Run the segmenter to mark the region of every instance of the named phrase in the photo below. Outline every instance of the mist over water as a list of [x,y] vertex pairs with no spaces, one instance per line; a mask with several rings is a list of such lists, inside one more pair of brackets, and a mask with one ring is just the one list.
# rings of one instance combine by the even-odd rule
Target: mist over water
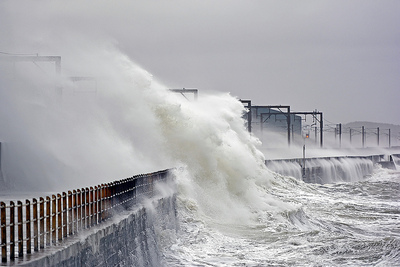
[[[150,104],[157,91],[167,90],[153,81],[150,74],[134,64],[125,56],[112,47],[95,47],[87,53],[70,67],[66,59],[61,77],[54,77],[54,65],[50,62],[38,67],[29,62],[19,62],[13,67],[9,62],[2,62],[2,69],[12,69],[12,76],[1,75],[1,137],[3,144],[3,173],[7,185],[17,190],[33,189],[46,190],[65,187],[91,185],[130,176],[137,173],[155,171],[172,165],[164,157],[160,148],[162,136],[157,129],[158,125]],[[95,79],[96,83],[83,86],[77,82],[72,82],[69,76],[78,76],[73,68],[75,64],[81,72]],[[40,75],[43,67],[48,75]],[[97,61],[92,61],[96,54]]]

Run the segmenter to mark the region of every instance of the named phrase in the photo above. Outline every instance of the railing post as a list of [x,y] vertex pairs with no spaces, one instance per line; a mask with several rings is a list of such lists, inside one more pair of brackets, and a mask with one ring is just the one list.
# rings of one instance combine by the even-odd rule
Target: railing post
[[37,199],[33,198],[33,231],[34,247],[34,251],[38,251],[39,242],[38,225],[38,212],[37,203]]
[[57,218],[56,214],[57,208],[57,199],[56,195],[52,195],[52,209],[51,213],[52,219],[51,225],[52,237],[52,242],[55,243],[56,243],[56,237],[57,231],[56,233],[57,223]]
[[26,200],[26,252],[27,254],[31,254],[31,222],[30,201],[28,200]]
[[[62,217],[63,223],[62,222],[63,230],[63,238],[67,237],[68,235],[67,228],[68,228],[67,211],[68,213],[67,204],[67,194],[64,192],[62,192],[62,211],[63,219]],[[70,194],[70,191],[69,192]]]
[[110,183],[105,184],[106,187],[105,188],[105,217],[107,220],[110,216],[111,201],[110,196],[111,198],[110,187]]
[[102,188],[101,190],[101,185],[98,185],[97,188],[97,221],[98,225],[100,223],[102,219],[101,214],[101,207],[102,209],[101,204],[102,206],[101,199],[101,192]]
[[86,227],[86,202],[85,204],[86,198],[86,192],[85,188],[82,188],[81,190],[82,194],[81,198],[82,204],[81,203],[82,209],[82,221],[81,219],[82,225],[82,229],[85,229]]
[[14,260],[15,256],[15,203],[12,201],[10,201],[10,259],[13,260]]
[[98,222],[98,215],[97,217],[98,209],[98,188],[96,185],[94,188],[94,211],[93,209],[94,219],[93,223],[95,226]]
[[78,212],[77,191],[75,190],[73,190],[73,194],[72,198],[73,204],[72,202],[73,208],[73,234],[77,233],[78,221]]
[[80,189],[78,189],[77,192],[77,206],[78,212],[77,223],[78,229],[76,230],[80,231],[82,228],[82,197],[82,193]]
[[98,225],[102,220],[101,213],[101,185],[98,185],[97,188],[97,221]]
[[68,191],[68,231],[68,235],[72,235],[73,233],[73,219],[72,198],[73,198],[72,193],[71,191]]
[[113,188],[113,183],[109,182],[111,183],[108,183],[107,193],[108,203],[108,209],[107,218],[110,218],[111,217],[111,213],[113,209],[113,198],[112,200],[113,195],[112,190],[113,190],[112,186]]
[[45,201],[43,197],[40,197],[39,200],[39,224],[40,248],[43,249],[44,247],[44,243],[45,233],[44,226],[45,218],[44,213],[45,215],[44,208],[44,201]]
[[104,194],[104,207],[105,219],[107,219],[109,218],[110,206],[110,198],[109,200],[110,192],[110,185],[108,182],[106,185],[105,183]]
[[1,233],[0,231],[1,237],[1,245],[2,257],[2,261],[3,263],[7,262],[7,240],[6,221],[6,206],[5,202],[0,202],[0,223]]
[[57,224],[58,240],[61,241],[62,239],[62,230],[63,226],[62,219],[62,199],[61,194],[57,194],[57,215],[58,219],[57,220]]
[[85,202],[86,210],[86,228],[89,228],[90,226],[90,190],[87,186],[86,189],[86,198]]
[[89,227],[94,225],[94,191],[93,187],[90,187],[90,225]]
[[49,246],[51,241],[51,199],[48,195],[46,198],[46,246]]
[[23,218],[22,214],[23,214],[22,210],[23,204],[21,201],[17,201],[18,222],[18,257],[22,257],[23,255]]
[[101,193],[100,202],[100,221],[106,220],[105,219],[105,185],[103,184],[101,184],[100,195]]

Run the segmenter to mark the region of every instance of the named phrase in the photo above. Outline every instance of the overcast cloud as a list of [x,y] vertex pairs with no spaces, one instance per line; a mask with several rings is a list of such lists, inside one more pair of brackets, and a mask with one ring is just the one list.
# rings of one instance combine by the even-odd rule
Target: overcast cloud
[[256,105],[290,105],[294,111],[322,111],[327,120],[334,123],[362,120],[400,124],[400,0],[296,1],[198,1],[180,0],[176,1],[1,1],[0,6],[0,52],[25,54],[36,53],[43,55],[61,55],[64,63],[96,45],[113,44],[137,63],[152,74],[157,81],[174,88],[195,87],[202,91],[227,91],[238,98],[249,99]]

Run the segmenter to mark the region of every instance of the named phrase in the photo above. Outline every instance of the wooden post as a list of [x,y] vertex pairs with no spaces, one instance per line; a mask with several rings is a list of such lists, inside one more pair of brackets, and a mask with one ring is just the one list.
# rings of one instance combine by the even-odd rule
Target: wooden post
[[97,188],[97,223],[100,223],[101,221],[101,185],[98,185]]
[[51,214],[52,220],[51,224],[52,238],[52,242],[55,243],[56,243],[57,235],[56,237],[57,233],[56,231],[57,225],[57,218],[56,214],[57,208],[57,199],[56,195],[52,195],[52,209]]
[[46,198],[46,246],[49,246],[51,241],[51,199],[48,195]]
[[94,211],[93,209],[94,219],[93,223],[95,226],[98,222],[97,216],[98,208],[98,188],[96,185],[94,188]]
[[95,217],[94,210],[94,191],[93,187],[90,187],[90,226],[93,226],[94,224],[94,215]]
[[61,241],[63,236],[62,229],[63,231],[62,213],[62,199],[61,194],[57,194],[57,218],[58,216],[57,223],[57,228],[58,232],[57,237],[58,235],[58,240]]
[[85,188],[82,188],[81,191],[82,192],[81,199],[81,204],[82,202],[81,207],[82,216],[81,223],[82,229],[85,229],[86,227],[86,206],[85,208],[86,193]]
[[102,184],[101,189],[101,219],[102,221],[106,219],[106,185],[104,184]]
[[31,218],[30,205],[30,201],[28,200],[26,200],[26,235],[26,252],[27,254],[31,254],[31,241],[32,237],[31,232]]
[[107,202],[108,207],[107,214],[107,218],[110,218],[112,213],[113,206],[112,189],[113,183],[109,183],[107,189],[107,200],[108,204]]
[[85,202],[86,210],[85,214],[86,216],[86,228],[89,228],[90,226],[90,189],[88,188],[86,188],[86,198]]
[[34,251],[38,251],[39,243],[38,225],[38,212],[37,203],[37,199],[33,198],[33,222],[34,246]]
[[7,262],[7,240],[6,221],[6,206],[5,202],[0,202],[0,218],[1,236],[1,241],[2,261],[3,263]]
[[76,230],[80,231],[82,226],[81,227],[82,219],[82,207],[81,209],[82,204],[81,199],[82,193],[80,189],[78,189],[77,192],[77,225],[78,229]]
[[71,191],[68,191],[68,231],[68,235],[72,235],[73,233],[73,217],[72,200],[73,196]]
[[62,217],[63,223],[62,222],[63,231],[62,229],[63,234],[63,238],[64,238],[68,236],[67,228],[68,228],[67,211],[67,194],[64,192],[62,192]]
[[15,256],[15,203],[12,201],[10,201],[10,259],[13,260],[14,260]]
[[17,201],[17,205],[18,221],[18,257],[22,257],[23,255],[23,218],[22,213],[23,215],[22,209],[23,205],[21,201]]
[[44,203],[45,201],[43,197],[40,197],[39,200],[40,204],[39,211],[40,222],[39,227],[40,244],[40,248],[43,249],[44,247],[45,232],[44,228],[45,220]]
[[78,212],[77,195],[77,191],[75,190],[73,190],[72,202],[73,210],[73,234],[77,233],[78,222]]

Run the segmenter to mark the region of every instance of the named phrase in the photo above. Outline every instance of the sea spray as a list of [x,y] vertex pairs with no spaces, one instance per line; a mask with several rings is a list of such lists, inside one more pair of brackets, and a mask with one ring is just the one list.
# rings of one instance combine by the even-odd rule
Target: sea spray
[[[160,151],[160,137],[155,118],[145,99],[146,90],[152,86],[157,87],[150,74],[135,64],[116,49],[108,45],[97,45],[89,51],[81,51],[70,58],[63,58],[62,73],[54,82],[54,75],[39,75],[41,68],[25,68],[23,62],[15,66],[6,62],[2,62],[2,68],[14,68],[13,75],[0,74],[1,89],[0,122],[3,126],[0,131],[0,135],[3,146],[2,166],[6,188],[14,190],[64,190],[75,187],[86,186],[128,177],[135,174],[163,169],[172,166]],[[81,91],[77,83],[72,81],[70,77],[84,74],[97,80],[96,90],[88,92]]]
[[165,139],[165,150],[168,155],[184,168],[177,175],[178,185],[181,198],[190,210],[201,213],[200,217],[207,218],[215,223],[228,225],[240,223],[245,225],[257,222],[259,211],[268,210],[280,210],[293,207],[269,195],[265,189],[270,187],[271,179],[275,179],[272,173],[265,167],[263,154],[257,149],[260,141],[246,131],[242,117],[244,108],[240,101],[228,94],[201,94],[197,102],[191,102],[178,95],[166,95],[154,105],[155,112],[160,121],[160,125]]

